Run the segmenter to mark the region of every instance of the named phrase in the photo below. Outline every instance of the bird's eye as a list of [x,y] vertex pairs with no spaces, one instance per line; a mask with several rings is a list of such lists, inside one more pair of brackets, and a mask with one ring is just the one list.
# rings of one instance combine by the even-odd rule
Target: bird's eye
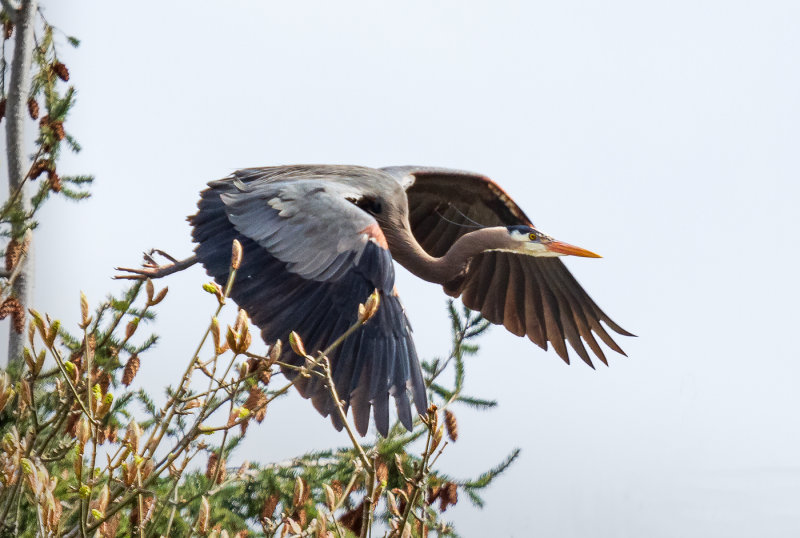
[[536,241],[538,238],[536,234],[536,233],[531,232],[528,236],[531,241]]

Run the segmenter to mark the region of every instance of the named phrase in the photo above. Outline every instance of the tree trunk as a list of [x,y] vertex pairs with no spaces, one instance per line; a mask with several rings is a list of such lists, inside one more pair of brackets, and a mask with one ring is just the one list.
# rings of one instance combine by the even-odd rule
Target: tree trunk
[[[13,57],[10,68],[10,79],[6,107],[6,136],[9,188],[9,193],[12,194],[19,189],[18,202],[23,213],[31,213],[31,203],[26,182],[26,176],[28,169],[24,148],[24,132],[27,110],[27,101],[29,93],[35,19],[37,12],[37,0],[24,0],[15,16],[15,41]],[[33,241],[28,246],[28,254],[19,262],[23,264],[11,292],[19,301],[26,312],[32,296],[33,274]],[[9,363],[21,359],[25,335],[16,333],[12,323],[9,332],[8,357],[4,360],[0,357],[0,367],[7,367]],[[22,228],[17,224],[12,231],[13,236],[21,240]]]

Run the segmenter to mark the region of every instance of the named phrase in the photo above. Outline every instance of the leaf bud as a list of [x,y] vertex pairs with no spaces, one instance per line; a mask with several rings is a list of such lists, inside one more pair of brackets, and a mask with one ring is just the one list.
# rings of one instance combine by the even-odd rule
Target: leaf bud
[[134,453],[138,453],[139,443],[142,432],[141,428],[135,420],[132,420],[129,424],[126,436],[126,440],[130,445]]
[[23,348],[23,356],[25,363],[30,371],[35,375],[34,368],[35,370],[35,361],[31,353],[29,348],[27,346]]
[[154,295],[154,285],[151,279],[148,278],[145,283],[145,287],[148,305],[152,302]]
[[101,512],[105,512],[108,505],[110,493],[109,491],[108,484],[105,484],[102,489],[99,496],[98,501],[98,508]]
[[197,532],[202,535],[207,533],[208,529],[210,513],[210,507],[208,499],[203,495],[201,502],[201,506],[196,525]]
[[334,492],[332,488],[327,484],[323,484],[326,500],[326,504],[329,510],[333,511],[336,505],[336,497]]
[[81,291],[80,295],[81,317],[81,322],[79,326],[84,330],[90,324],[91,320],[89,316],[89,309],[88,300],[84,292]]
[[377,288],[368,298],[365,304],[359,305],[358,314],[358,319],[361,323],[365,323],[375,315],[380,304],[380,296]]
[[279,359],[282,353],[282,343],[280,339],[277,339],[273,344],[270,349],[268,357],[269,358],[268,362],[267,367],[268,368],[275,364]]
[[32,406],[32,394],[30,385],[26,380],[21,380],[18,384],[18,390],[21,399],[24,404],[28,406]]
[[224,297],[223,292],[221,288],[217,283],[212,281],[213,282],[208,282],[203,284],[203,289],[210,294],[215,295],[217,299],[220,304],[224,304]]
[[85,445],[90,437],[90,430],[88,422],[86,418],[82,417],[79,422],[78,431],[78,440],[81,445]]
[[239,350],[237,341],[239,335],[233,331],[229,325],[226,334],[226,340],[227,344],[234,353],[235,354],[239,354]]
[[98,419],[103,417],[110,411],[114,398],[113,394],[109,391],[103,398],[102,403],[99,408],[97,414]]
[[292,331],[289,336],[289,342],[292,349],[295,353],[301,356],[307,356],[302,340],[298,334],[294,331]]
[[163,300],[166,296],[168,292],[168,287],[166,286],[161,290],[160,290],[152,300],[153,301],[149,301],[149,306],[154,306],[158,304],[163,301]]
[[242,245],[238,240],[234,239],[232,245],[231,269],[236,270],[240,268],[242,257]]
[[125,333],[125,341],[131,338],[135,332],[138,326],[138,317],[129,322],[126,326]]

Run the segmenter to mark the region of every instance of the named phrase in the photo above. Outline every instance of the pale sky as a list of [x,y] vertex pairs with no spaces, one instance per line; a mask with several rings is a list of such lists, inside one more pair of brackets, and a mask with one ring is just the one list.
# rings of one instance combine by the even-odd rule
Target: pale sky
[[[800,535],[800,362],[796,345],[800,291],[797,284],[800,117],[800,5],[796,2],[687,1],[651,2],[611,0],[606,2],[127,2],[44,2],[49,21],[82,40],[80,49],[60,48],[80,94],[67,128],[86,149],[63,160],[62,173],[96,174],[93,199],[83,203],[48,202],[38,231],[36,306],[75,326],[81,288],[94,303],[121,285],[110,280],[115,265],[137,264],[142,250],[158,246],[181,258],[192,251],[187,222],[205,183],[241,167],[298,163],[343,163],[375,166],[422,164],[474,170],[495,178],[546,233],[603,254],[604,258],[566,260],[570,268],[604,310],[639,338],[619,340],[630,357],[612,356],[610,367],[565,366],[557,356],[496,327],[482,342],[482,353],[467,364],[468,392],[500,401],[498,409],[483,413],[456,408],[461,436],[441,457],[440,469],[459,477],[473,476],[502,460],[515,446],[523,449],[518,462],[487,492],[485,510],[474,509],[465,498],[446,513],[463,536],[634,537],[786,537]],[[171,287],[156,329],[163,337],[157,350],[144,356],[138,383],[156,391],[181,373],[214,307],[199,286],[208,279],[200,268],[161,281]],[[293,396],[272,407],[264,427],[252,428],[240,457],[269,461],[348,442],[304,400]],[[398,284],[423,357],[447,353],[449,337],[442,290],[398,270]]]

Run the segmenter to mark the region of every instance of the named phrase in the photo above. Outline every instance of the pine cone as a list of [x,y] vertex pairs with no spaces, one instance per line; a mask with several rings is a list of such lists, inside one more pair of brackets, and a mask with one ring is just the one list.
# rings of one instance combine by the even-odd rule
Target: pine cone
[[61,179],[55,171],[48,171],[48,175],[50,184],[50,188],[53,192],[57,193],[62,190],[62,186]]
[[99,376],[98,384],[100,385],[101,390],[103,394],[107,394],[110,386],[111,381],[111,377],[109,373],[104,370]]
[[18,261],[21,250],[21,244],[16,239],[12,239],[8,244],[6,248],[5,259],[5,269],[7,272],[11,272]]
[[9,20],[7,20],[3,22],[4,39],[8,39],[12,36],[14,28],[14,24]]
[[[205,475],[209,480],[214,479],[216,474],[216,484],[221,484],[224,480],[226,476],[226,470],[225,468],[226,464],[225,460],[219,461],[219,457],[216,452],[212,452],[209,457]],[[219,466],[219,471],[216,470]]]
[[69,80],[69,72],[67,68],[64,64],[60,62],[56,62],[52,67],[53,71],[59,78],[65,82]]
[[63,126],[63,121],[52,121],[49,126],[53,131],[56,138],[60,141],[65,138],[65,132]]
[[21,304],[15,297],[8,297],[0,306],[0,321],[10,315],[12,319],[13,329],[20,335],[24,329],[25,315]]
[[78,410],[77,412],[73,410],[69,414],[64,430],[64,432],[68,434],[73,437],[76,437],[77,433],[77,428],[78,422],[81,416],[81,412]]
[[449,505],[456,505],[458,501],[458,497],[457,484],[452,482],[448,482],[443,485],[441,490],[439,499],[440,503],[440,510],[445,511]]
[[451,441],[456,442],[458,438],[458,427],[455,415],[449,410],[445,410],[445,425],[448,437]]
[[6,102],[6,98],[2,98],[2,100],[0,100],[0,119],[1,119],[5,116]]
[[27,103],[29,113],[32,119],[36,120],[39,116],[39,106],[35,99],[31,98],[30,97]]
[[279,495],[273,493],[266,498],[260,514],[262,519],[268,518],[272,518],[277,507],[278,503],[280,499]]
[[35,162],[32,166],[28,177],[32,180],[36,180],[41,174],[47,171],[51,170],[52,166],[47,160],[41,159]]
[[129,386],[135,377],[137,373],[140,366],[140,360],[137,355],[132,355],[127,362],[124,371],[123,375],[122,382],[125,386]]
[[339,519],[340,523],[351,531],[356,535],[361,535],[361,528],[363,524],[363,508],[364,500],[361,503],[341,516]]

